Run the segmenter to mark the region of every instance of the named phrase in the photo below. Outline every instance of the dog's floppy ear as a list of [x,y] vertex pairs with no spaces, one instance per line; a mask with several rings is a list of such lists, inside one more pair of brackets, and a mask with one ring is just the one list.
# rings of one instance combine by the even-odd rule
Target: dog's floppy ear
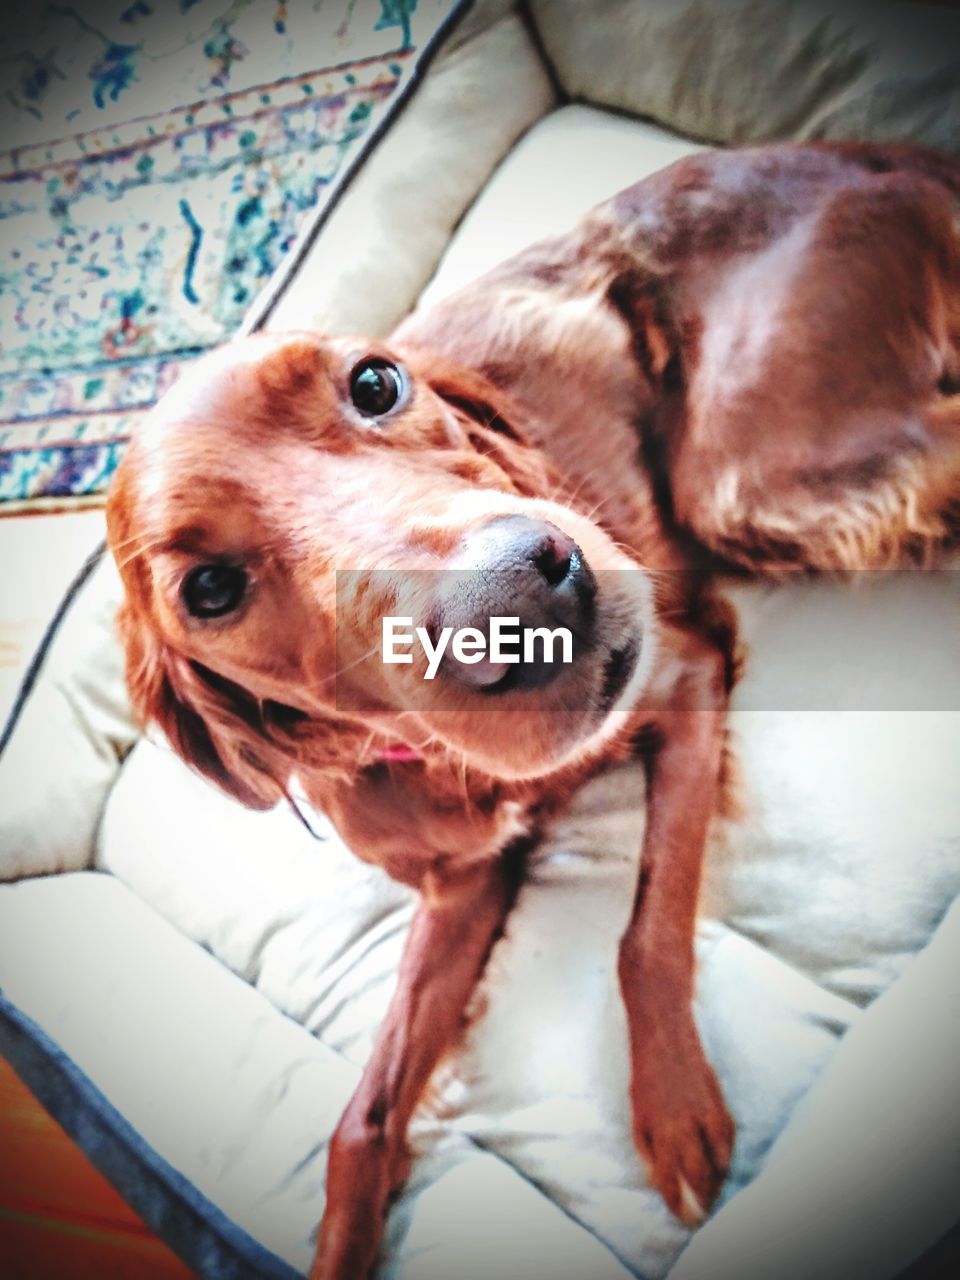
[[125,651],[127,685],[137,717],[144,724],[157,724],[182,760],[250,809],[272,808],[285,793],[286,777],[273,778],[266,759],[275,766],[283,763],[262,735],[261,713],[257,701],[238,687],[171,651],[138,620],[135,609],[127,602],[120,611],[119,625]]

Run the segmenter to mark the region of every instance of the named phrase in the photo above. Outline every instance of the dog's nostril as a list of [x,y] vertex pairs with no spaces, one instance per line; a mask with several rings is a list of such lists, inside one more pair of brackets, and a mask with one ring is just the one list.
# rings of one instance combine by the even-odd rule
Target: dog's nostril
[[576,553],[576,544],[558,530],[555,534],[549,534],[542,539],[530,557],[531,564],[550,588],[556,588],[570,575],[573,559]]
[[574,544],[562,545],[552,537],[547,537],[532,558],[533,565],[550,587],[557,587],[564,581],[570,571]]

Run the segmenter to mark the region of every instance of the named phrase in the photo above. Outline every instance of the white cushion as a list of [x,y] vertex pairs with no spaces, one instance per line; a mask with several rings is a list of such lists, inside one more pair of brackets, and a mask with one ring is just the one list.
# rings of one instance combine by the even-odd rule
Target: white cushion
[[407,314],[430,275],[464,211],[518,137],[555,103],[555,93],[523,21],[504,0],[482,0],[463,22],[389,132],[389,143],[374,150],[353,180],[347,196],[334,211],[268,323],[273,330],[306,327],[339,334],[384,335]]
[[741,145],[762,140],[812,138],[876,138],[915,141],[956,151],[960,134],[960,83],[955,55],[960,43],[960,15],[953,4],[918,4],[900,0],[714,0],[591,0],[587,19],[582,0],[531,0],[530,13],[564,91],[570,96],[646,117],[688,136]]
[[[79,1116],[79,1135],[96,1159],[110,1139],[140,1166],[123,1168],[135,1205],[155,1214],[153,1225],[169,1237],[186,1217],[192,1245],[206,1231],[206,1275],[287,1276],[277,1258],[305,1274],[322,1205],[327,1141],[359,1075],[359,1069],[272,1007],[263,997],[175,930],[113,877],[84,873],[7,885],[0,893],[0,982],[4,995],[70,1058],[69,1075],[82,1072],[80,1110],[63,1087],[46,1100],[68,1125]],[[562,1280],[629,1280],[623,1266],[503,1162],[454,1133],[436,1134],[424,1126],[422,1155],[404,1201],[394,1210],[389,1275],[396,1280],[486,1280],[490,1271],[533,1278],[545,1264]],[[42,964],[36,957],[36,938],[46,939]],[[155,1183],[146,1201],[136,1199],[148,1183]],[[254,1242],[229,1229],[239,1223]],[[296,830],[289,830],[288,848],[296,848]],[[150,1146],[146,1156],[136,1148],[142,1139]],[[0,997],[0,1037],[6,1029]],[[277,1256],[257,1256],[257,1244]]]
[[[960,1192],[960,1109],[957,1105],[956,1063],[960,1060],[960,904],[956,902],[929,945],[885,996],[875,1002],[844,1040],[832,1062],[798,1107],[793,1119],[772,1150],[762,1175],[699,1232],[671,1274],[671,1280],[759,1280],[774,1275],[780,1280],[894,1276],[955,1225]],[[932,1268],[917,1268],[921,1275],[947,1274],[942,1260]]]
[[630,184],[703,147],[653,125],[589,106],[571,104],[550,112],[517,143],[469,209],[420,299],[417,307],[427,307],[537,240],[567,230],[593,206]]
[[[120,596],[119,577],[111,559],[103,558],[67,610],[46,651],[41,672],[0,758],[0,881],[88,866],[92,858],[95,834],[107,792],[119,773],[121,758],[139,737],[124,686],[122,658],[114,626]],[[95,543],[83,550],[95,551]]]

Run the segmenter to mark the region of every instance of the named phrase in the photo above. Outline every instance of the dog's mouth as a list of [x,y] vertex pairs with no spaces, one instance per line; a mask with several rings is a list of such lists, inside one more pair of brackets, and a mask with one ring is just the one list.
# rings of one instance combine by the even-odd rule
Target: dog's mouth
[[[600,691],[597,701],[597,713],[600,720],[605,717],[625,689],[636,667],[640,649],[639,641],[633,640],[613,650],[606,659],[603,668]],[[484,696],[502,695],[518,688],[522,682],[522,667],[510,666],[501,678],[477,690]]]
[[631,640],[627,644],[612,651],[605,664],[597,707],[599,717],[604,718],[622,693],[634,672],[639,654],[640,645],[637,641]]

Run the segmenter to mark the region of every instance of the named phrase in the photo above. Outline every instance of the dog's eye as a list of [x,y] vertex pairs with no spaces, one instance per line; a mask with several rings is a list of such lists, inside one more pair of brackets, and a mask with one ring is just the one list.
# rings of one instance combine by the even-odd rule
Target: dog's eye
[[352,402],[359,412],[368,417],[382,417],[397,405],[405,388],[404,376],[397,367],[385,359],[371,358],[363,361],[354,368],[350,380],[350,393]]
[[239,567],[222,564],[206,564],[193,569],[184,580],[182,588],[182,597],[187,610],[193,617],[201,619],[221,617],[235,610],[243,598],[247,585],[247,573]]

